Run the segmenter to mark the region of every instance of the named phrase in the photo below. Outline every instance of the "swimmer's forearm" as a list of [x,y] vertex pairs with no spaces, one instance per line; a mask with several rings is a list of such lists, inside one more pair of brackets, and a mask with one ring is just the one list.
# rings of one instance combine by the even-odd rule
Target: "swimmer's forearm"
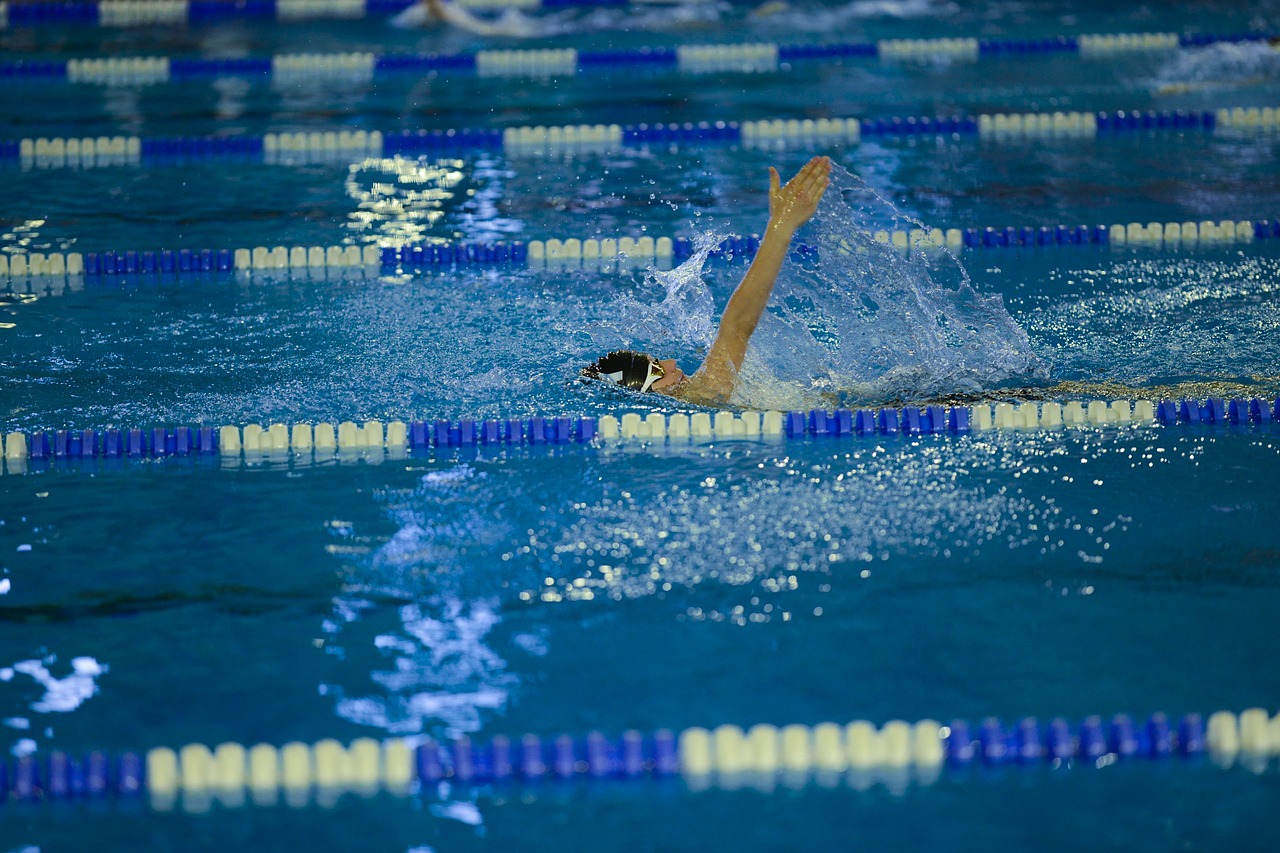
[[749,268],[731,297],[723,313],[717,335],[699,373],[711,395],[726,399],[733,389],[737,372],[742,366],[748,344],[768,303],[796,230],[812,217],[828,184],[831,163],[828,157],[814,157],[784,186],[776,169],[770,166],[769,218],[760,246]]
[[767,225],[758,250],[752,262],[730,301],[730,305],[739,295],[743,296],[747,308],[755,307],[754,319],[751,324],[753,329],[771,294],[795,232],[795,228],[771,219]]
[[783,223],[778,223],[771,219],[765,230],[760,246],[749,268],[728,302],[721,321],[720,333],[730,347],[729,356],[735,368],[740,368],[747,342],[753,333],[768,302],[790,245],[795,229]]
[[721,335],[726,325],[730,327],[728,341],[733,344],[729,351],[734,366],[740,368],[748,340],[755,329],[772,292],[795,231],[812,217],[829,182],[831,163],[829,157],[813,157],[784,187],[776,168],[770,167],[769,218],[760,247],[747,273],[732,297],[722,320]]

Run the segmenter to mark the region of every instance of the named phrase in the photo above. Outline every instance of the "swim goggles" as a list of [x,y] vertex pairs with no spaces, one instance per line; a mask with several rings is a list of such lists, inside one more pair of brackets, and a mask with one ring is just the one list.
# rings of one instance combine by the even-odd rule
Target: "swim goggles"
[[648,392],[653,384],[658,380],[665,377],[665,370],[656,359],[650,357],[648,365],[648,371],[645,379],[640,389],[641,393]]

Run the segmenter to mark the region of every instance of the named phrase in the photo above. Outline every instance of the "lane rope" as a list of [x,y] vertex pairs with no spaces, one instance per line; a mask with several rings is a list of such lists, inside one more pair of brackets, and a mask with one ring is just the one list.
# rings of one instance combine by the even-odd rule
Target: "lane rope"
[[1025,140],[1097,138],[1135,133],[1160,133],[1174,141],[1193,131],[1221,136],[1253,136],[1280,131],[1280,110],[1274,107],[1225,107],[1212,111],[1149,111],[1000,113],[971,116],[893,116],[882,118],[773,119],[625,125],[609,124],[462,129],[404,130],[397,133],[359,130],[317,131],[195,137],[30,137],[0,141],[0,162],[14,162],[24,170],[162,165],[195,160],[235,160],[290,167],[328,163],[348,165],[372,158],[462,155],[499,151],[513,158],[544,157],[569,153],[608,152],[651,145],[710,147],[732,145],[773,150],[804,150],[822,146],[859,144],[864,138],[891,139],[931,136],[959,139],[971,136],[995,144]]
[[[569,237],[527,241],[469,242],[441,241],[396,247],[340,245],[141,250],[129,249],[94,252],[43,252],[20,249],[0,254],[0,281],[32,290],[65,281],[74,292],[90,282],[207,278],[219,275],[321,277],[351,277],[404,276],[427,271],[492,266],[538,269],[626,269],[653,261],[664,268],[690,257],[696,247],[690,238],[645,235],[609,237]],[[1280,219],[1232,219],[1177,222],[1117,223],[1109,225],[987,226],[980,228],[918,228],[875,231],[871,237],[904,252],[914,251],[1088,247],[1158,249],[1167,251],[1209,249],[1280,239]],[[712,254],[718,258],[738,259],[751,256],[759,246],[758,235],[725,237]],[[792,248],[800,256],[817,254],[818,248],[801,243]]]
[[0,437],[0,457],[8,474],[18,474],[92,460],[187,458],[218,459],[234,465],[259,461],[316,462],[397,458],[434,449],[494,446],[638,443],[655,448],[716,440],[813,439],[864,436],[958,435],[996,430],[1014,430],[1191,425],[1264,425],[1280,420],[1280,399],[1214,399],[1167,401],[1136,400],[999,403],[949,407],[939,406],[760,412],[628,413],[598,417],[548,417],[415,421],[267,424],[110,429],[14,430]]
[[[1177,34],[1143,34],[1127,36],[1090,35],[1033,41],[962,38],[915,40],[887,40],[869,43],[783,44],[770,43],[696,44],[596,50],[556,49],[501,49],[445,54],[376,54],[371,52],[293,53],[227,58],[148,56],[80,57],[63,60],[18,60],[0,63],[0,77],[37,81],[55,80],[112,86],[136,86],[231,75],[266,77],[278,82],[295,83],[306,79],[367,81],[376,76],[409,72],[469,73],[490,77],[544,77],[633,68],[661,68],[688,74],[728,72],[772,73],[793,62],[840,62],[857,57],[899,61],[947,58],[974,61],[983,56],[1031,57],[1063,52],[1093,57],[1123,51],[1179,48]],[[1253,33],[1222,37],[1224,41],[1263,41],[1267,34]]]
[[968,721],[890,721],[879,727],[864,719],[842,724],[693,727],[679,732],[663,729],[648,733],[630,730],[616,737],[595,730],[583,736],[498,735],[478,743],[465,735],[451,740],[358,738],[346,745],[335,739],[274,745],[225,742],[212,748],[200,743],[115,754],[99,749],[79,755],[59,750],[0,762],[0,798],[18,801],[146,798],[155,810],[207,811],[215,801],[225,807],[274,806],[283,798],[290,806],[331,805],[345,794],[406,796],[428,792],[434,784],[533,784],[577,779],[596,783],[681,777],[691,790],[752,785],[769,791],[778,780],[796,788],[812,781],[831,786],[842,778],[858,789],[874,784],[932,783],[946,769],[961,777],[968,766],[1103,766],[1122,761],[1193,759],[1206,755],[1225,769],[1238,762],[1254,773],[1266,772],[1280,751],[1280,719],[1261,707],[1240,712],[1217,711],[1206,719],[1192,712],[1175,719],[1158,711],[1142,722],[1124,714],[1087,717],[1074,726],[1061,716],[1044,723],[1027,716],[1010,725],[990,716],[971,726]]

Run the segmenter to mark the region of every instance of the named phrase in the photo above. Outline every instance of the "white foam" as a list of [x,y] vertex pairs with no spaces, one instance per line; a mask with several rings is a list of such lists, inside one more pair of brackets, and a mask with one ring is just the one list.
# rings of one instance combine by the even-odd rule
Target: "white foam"
[[[380,593],[412,596],[418,602],[402,606],[398,611],[402,630],[378,632],[372,639],[373,646],[388,659],[389,667],[370,672],[369,677],[380,690],[380,695],[344,696],[339,688],[337,713],[347,720],[402,735],[443,729],[451,735],[478,731],[484,725],[480,712],[503,709],[508,699],[508,687],[515,679],[507,670],[507,662],[487,644],[488,633],[501,621],[497,600],[467,600],[452,594],[429,594],[420,589],[400,589],[413,585],[417,566],[440,562],[439,531],[427,526],[419,511],[402,508],[392,512],[402,526],[369,560],[370,582]],[[424,475],[419,491],[423,497],[471,478],[475,473],[466,465],[452,470]],[[407,566],[413,573],[407,579],[400,574]]]
[[32,710],[41,713],[74,711],[89,698],[97,693],[96,677],[105,673],[108,669],[90,657],[79,657],[72,660],[73,673],[62,678],[55,678],[40,660],[21,661],[13,665],[13,671],[30,676],[46,690],[45,695],[31,705]]
[[458,821],[470,826],[480,826],[483,822],[483,817],[475,803],[458,801],[452,801],[444,803],[434,804],[429,808],[434,815]]
[[1264,41],[1238,43],[1222,42],[1199,48],[1176,51],[1159,70],[1152,81],[1152,88],[1159,92],[1172,93],[1221,89],[1237,90],[1242,86],[1256,86],[1273,82],[1280,77],[1280,53],[1273,49]]
[[960,261],[946,249],[906,252],[876,240],[873,229],[888,217],[896,230],[926,227],[904,216],[861,179],[836,166],[829,187],[812,222],[797,233],[797,242],[818,248],[817,258],[803,263],[787,262],[781,271],[771,305],[754,334],[733,403],[750,408],[799,409],[836,404],[848,406],[976,391],[1016,379],[1042,378],[1048,371],[1032,352],[1027,334],[1006,310],[999,294],[977,293]]

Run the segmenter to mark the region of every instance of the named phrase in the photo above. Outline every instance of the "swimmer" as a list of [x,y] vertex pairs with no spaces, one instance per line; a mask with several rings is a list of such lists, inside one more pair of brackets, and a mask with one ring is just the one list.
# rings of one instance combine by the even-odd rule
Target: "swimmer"
[[691,375],[684,374],[674,359],[659,359],[646,353],[624,350],[609,353],[581,370],[580,375],[585,378],[610,382],[644,393],[657,393],[699,405],[724,405],[732,396],[748,345],[772,293],[795,231],[813,216],[829,182],[831,163],[829,157],[812,158],[787,184],[781,185],[778,171],[770,166],[769,217],[760,246],[749,268],[726,305],[713,342],[701,366]]
[[[1214,90],[1237,89],[1273,83],[1279,72],[1275,55],[1280,52],[1280,37],[1271,37],[1265,42],[1222,42],[1192,51],[1181,52],[1160,74],[1154,92],[1160,96],[1173,96]],[[1175,79],[1171,82],[1159,83],[1159,78],[1189,78]]]
[[448,24],[476,35],[513,37],[522,38],[538,35],[535,23],[514,9],[509,9],[501,16],[493,20],[480,18],[455,3],[444,0],[420,0],[393,17],[389,23],[398,28],[412,28],[423,27],[435,22]]

